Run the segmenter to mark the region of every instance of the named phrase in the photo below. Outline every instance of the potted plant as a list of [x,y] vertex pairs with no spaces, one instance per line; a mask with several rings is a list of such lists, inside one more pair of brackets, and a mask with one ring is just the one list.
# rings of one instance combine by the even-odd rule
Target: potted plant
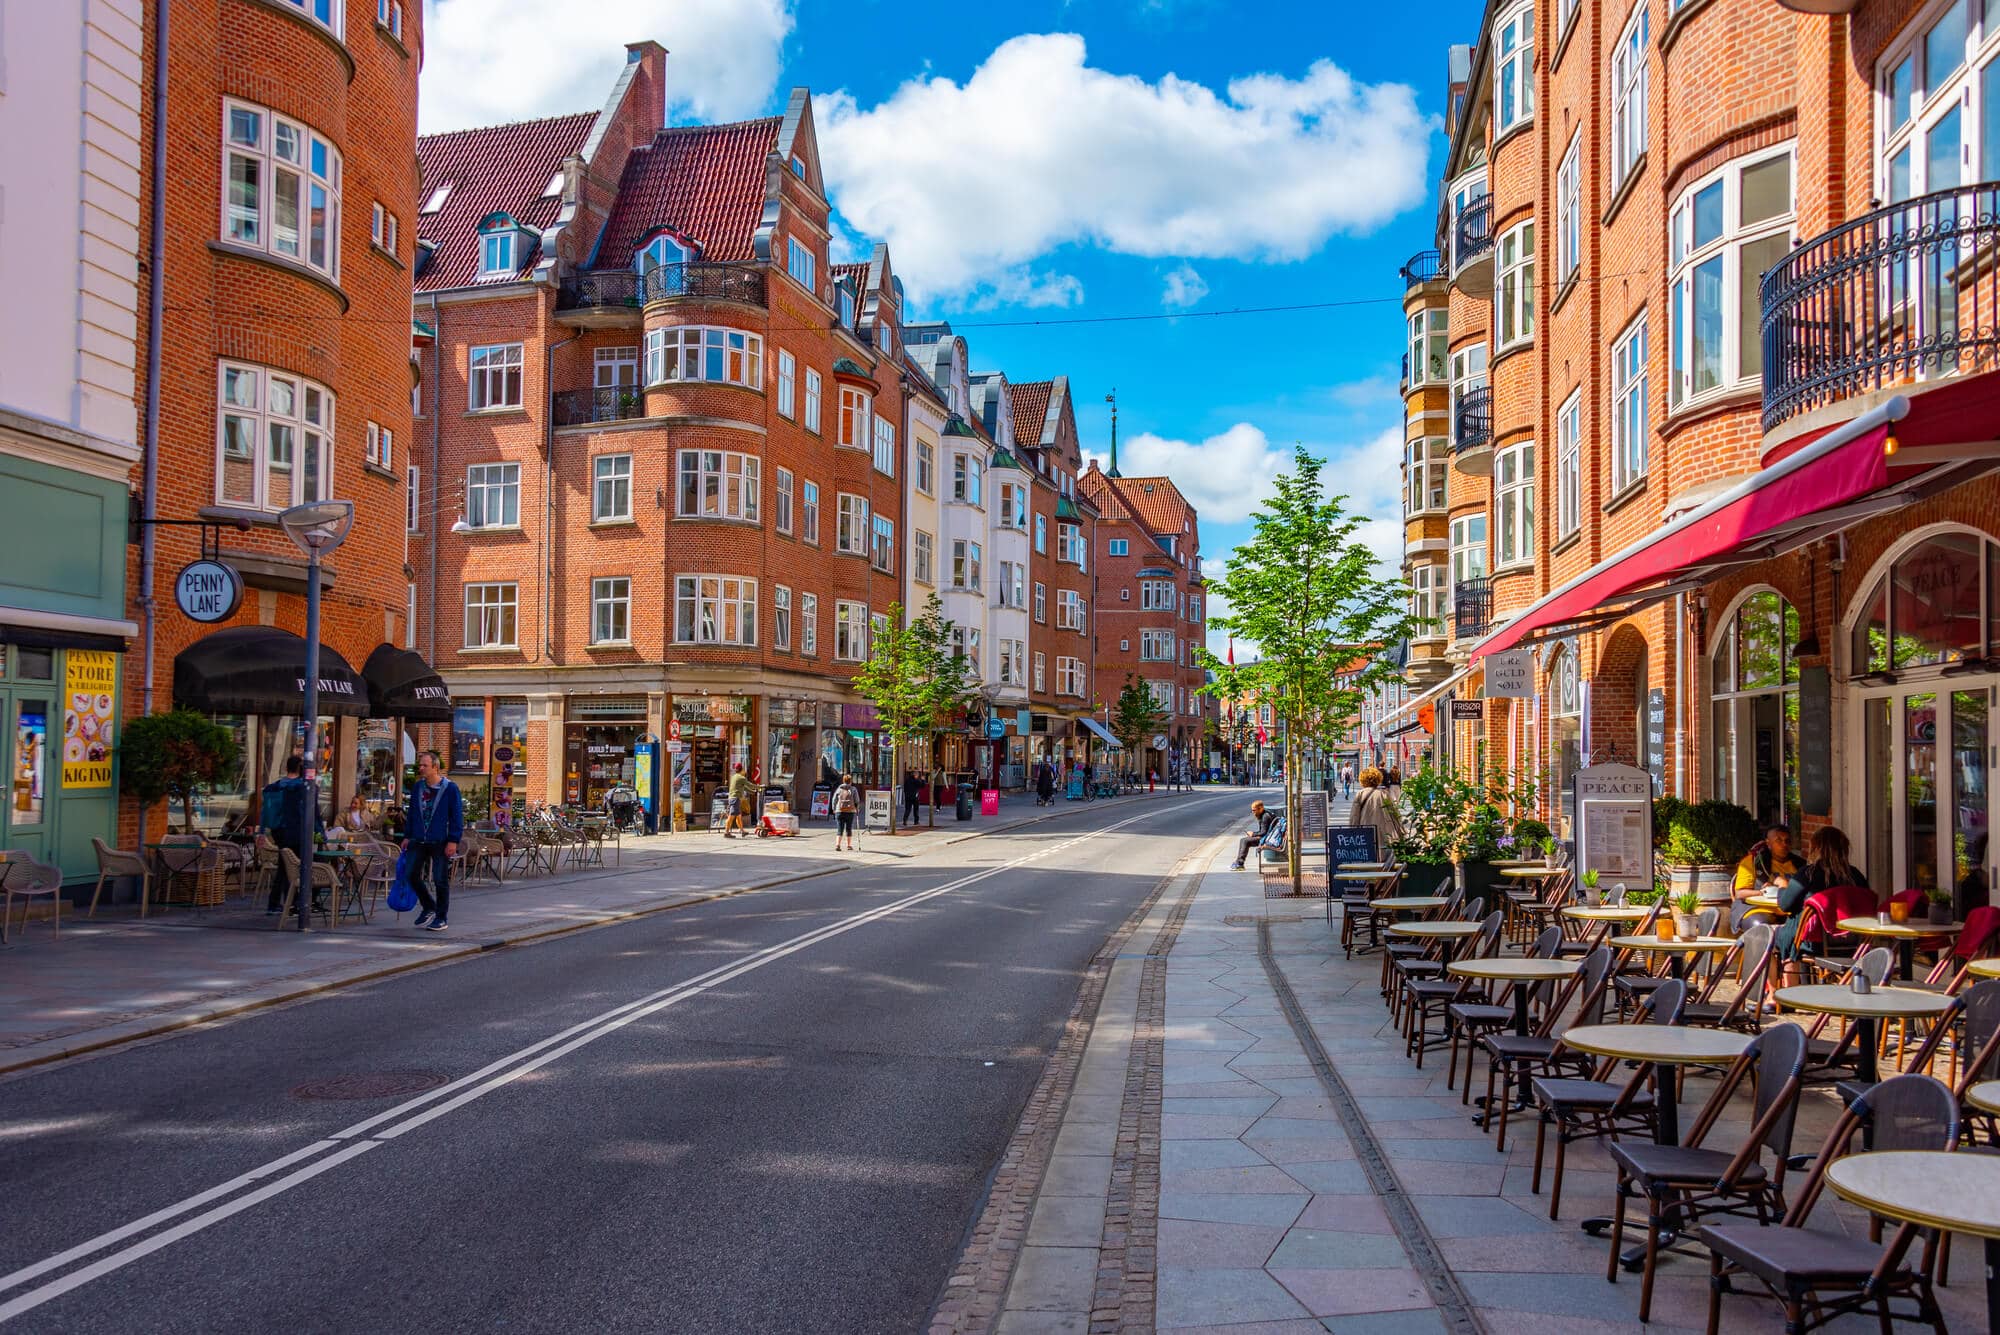
[[118,751],[120,785],[123,792],[139,801],[142,811],[162,799],[178,799],[182,810],[183,832],[193,831],[193,805],[199,790],[231,777],[240,762],[240,749],[231,731],[198,713],[183,710],[135,717],[126,724]]
[[1530,851],[1548,858],[1554,846],[1551,830],[1542,821],[1531,818],[1523,818],[1514,823],[1512,834],[1516,846],[1523,851]]
[[1928,922],[1933,925],[1947,925],[1953,921],[1952,891],[1947,887],[1940,886],[1929,889],[1925,893],[1928,904]]
[[[1695,892],[1701,902],[1726,902],[1732,895],[1736,866],[1755,844],[1759,834],[1755,818],[1741,806],[1715,798],[1692,804],[1664,798],[1655,802],[1656,836],[1661,839],[1661,855],[1670,870],[1670,879]],[[1663,807],[1667,814],[1666,834],[1660,838],[1658,821]]]
[[1694,940],[1700,936],[1696,919],[1701,909],[1701,899],[1698,891],[1691,888],[1675,894],[1671,901],[1671,914],[1677,935],[1684,939]]
[[1600,873],[1594,868],[1585,871],[1582,875],[1582,881],[1586,906],[1597,907],[1603,902],[1600,887]]

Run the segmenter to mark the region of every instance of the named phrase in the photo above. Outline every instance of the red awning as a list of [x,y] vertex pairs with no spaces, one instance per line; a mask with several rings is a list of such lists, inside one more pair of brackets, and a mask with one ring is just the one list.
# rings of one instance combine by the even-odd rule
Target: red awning
[[[1910,414],[1912,401],[1900,396],[1832,430],[1554,590],[1491,633],[1474,648],[1472,658],[1509,649],[1526,640],[1563,632],[1583,621],[1614,620],[1667,597],[1714,580],[1730,570],[1781,555],[1873,515],[1899,509],[1992,469],[1998,461],[1990,457],[1942,457],[1923,448],[1887,451],[1890,427]],[[1899,439],[1915,433],[1926,441],[1933,433],[1896,427]]]

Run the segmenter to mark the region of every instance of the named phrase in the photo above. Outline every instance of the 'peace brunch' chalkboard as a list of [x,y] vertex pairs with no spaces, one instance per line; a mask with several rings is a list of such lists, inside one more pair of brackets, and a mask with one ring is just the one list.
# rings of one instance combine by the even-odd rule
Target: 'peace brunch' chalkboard
[[1354,827],[1329,827],[1327,834],[1329,865],[1334,869],[1354,863],[1371,863],[1379,860],[1375,828],[1371,826]]

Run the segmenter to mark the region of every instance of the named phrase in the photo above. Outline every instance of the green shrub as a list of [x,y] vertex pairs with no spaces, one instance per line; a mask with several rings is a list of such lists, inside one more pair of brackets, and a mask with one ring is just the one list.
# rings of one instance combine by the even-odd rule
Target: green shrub
[[123,739],[118,749],[121,791],[137,799],[143,808],[163,799],[179,799],[183,809],[183,828],[192,830],[192,802],[198,788],[228,779],[240,760],[240,749],[232,732],[198,713],[183,710],[135,717],[124,725]]
[[1678,866],[1707,865],[1735,865],[1746,855],[1761,835],[1754,817],[1743,807],[1717,798],[1689,805],[1674,799],[1659,799],[1655,804],[1656,820],[1664,802],[1675,801],[1675,806],[1667,809],[1670,817],[1661,846],[1668,864]]
[[1515,822],[1512,833],[1517,844],[1539,849],[1543,847],[1544,843],[1552,838],[1552,832],[1544,822],[1533,818],[1524,818]]

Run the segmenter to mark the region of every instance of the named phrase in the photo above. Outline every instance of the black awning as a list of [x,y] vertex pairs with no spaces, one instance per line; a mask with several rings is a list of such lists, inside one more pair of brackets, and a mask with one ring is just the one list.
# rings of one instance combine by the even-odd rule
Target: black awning
[[[179,652],[174,663],[173,696],[177,707],[213,714],[282,715],[298,716],[303,712],[306,644],[302,637],[270,626],[239,626],[213,632]],[[369,709],[368,686],[340,654],[321,644],[319,670],[319,708],[323,715],[366,716]]]
[[383,643],[371,652],[363,667],[362,675],[369,693],[369,718],[399,718],[416,722],[449,723],[453,718],[450,696],[444,682],[418,653]]
[[89,632],[0,624],[0,647],[9,644],[31,648],[99,650],[121,653],[127,649],[126,640],[121,636]]

